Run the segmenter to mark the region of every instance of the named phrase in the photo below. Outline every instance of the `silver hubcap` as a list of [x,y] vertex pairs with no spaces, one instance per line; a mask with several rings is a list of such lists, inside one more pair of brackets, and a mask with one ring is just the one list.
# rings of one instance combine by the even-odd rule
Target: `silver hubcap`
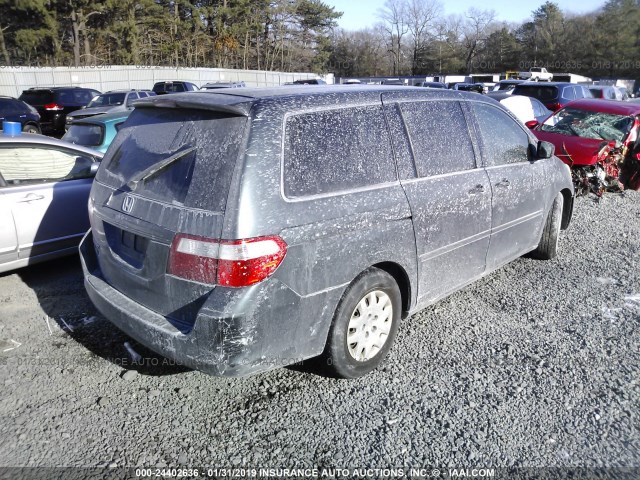
[[385,292],[376,290],[363,297],[355,308],[349,321],[347,335],[347,344],[350,355],[357,361],[363,362],[369,360],[379,353],[388,338],[393,318],[393,309],[391,299]]

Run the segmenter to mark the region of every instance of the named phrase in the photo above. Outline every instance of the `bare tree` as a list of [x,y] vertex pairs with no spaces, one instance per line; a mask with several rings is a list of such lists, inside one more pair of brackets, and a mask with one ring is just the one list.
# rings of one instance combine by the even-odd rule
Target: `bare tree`
[[387,41],[388,51],[392,57],[393,71],[393,75],[398,75],[401,71],[402,67],[403,47],[403,39],[409,30],[406,20],[406,4],[405,0],[386,0],[384,7],[378,10],[378,16],[382,21],[381,26],[387,35]]
[[471,74],[473,59],[479,54],[479,50],[489,33],[491,33],[491,27],[496,15],[494,10],[479,10],[475,8],[470,8],[465,14],[466,20],[463,35],[463,43],[466,51],[465,62],[466,72]]
[[442,12],[442,4],[437,0],[406,0],[404,11],[405,15],[405,22],[412,39],[412,75],[418,74],[421,68],[420,61],[429,42],[430,38],[433,38],[436,26],[435,22]]

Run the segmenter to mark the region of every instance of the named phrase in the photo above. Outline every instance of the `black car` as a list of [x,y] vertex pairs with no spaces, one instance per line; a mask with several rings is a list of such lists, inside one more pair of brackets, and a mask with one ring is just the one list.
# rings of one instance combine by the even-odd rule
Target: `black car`
[[453,89],[456,90],[473,92],[478,93],[483,93],[484,87],[482,84],[474,83],[458,83],[454,85]]
[[184,92],[193,91],[198,91],[199,89],[196,85],[190,82],[182,81],[162,81],[154,84],[152,91],[157,95],[162,95],[167,94]]
[[546,82],[542,84],[539,82],[526,82],[516,86],[512,91],[513,95],[522,95],[535,98],[542,102],[550,111],[556,111],[563,107],[568,103],[574,100],[584,98],[593,98],[593,95],[587,87],[580,85],[567,82]]
[[21,124],[22,131],[29,133],[41,133],[40,122],[40,116],[37,110],[24,102],[9,96],[0,96],[0,124],[5,121],[18,122]]
[[418,84],[415,86],[419,86],[427,88],[432,88],[445,89],[448,87],[442,82],[429,82],[425,81]]
[[241,88],[246,86],[244,80],[239,82],[211,82],[204,84],[201,88],[201,90],[209,90],[229,88]]
[[52,133],[64,133],[67,114],[85,107],[93,98],[101,93],[94,89],[79,87],[35,87],[22,92],[19,99],[35,108],[39,112],[41,127],[43,132]]
[[308,79],[296,80],[291,83],[294,85],[326,85],[325,81],[319,78],[315,78],[311,79]]

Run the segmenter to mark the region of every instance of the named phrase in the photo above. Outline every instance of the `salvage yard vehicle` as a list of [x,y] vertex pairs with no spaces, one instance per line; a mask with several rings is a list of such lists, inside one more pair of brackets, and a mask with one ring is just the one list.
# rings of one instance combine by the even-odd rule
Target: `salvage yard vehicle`
[[529,71],[525,71],[519,72],[518,77],[523,80],[534,81],[542,81],[551,82],[553,78],[553,74],[547,71],[547,69],[543,67],[532,67]]
[[99,95],[92,99],[90,103],[85,108],[69,113],[66,118],[66,128],[68,129],[70,124],[74,121],[106,113],[122,112],[126,112],[133,109],[133,102],[141,98],[145,98],[148,96],[155,96],[155,92],[144,90],[114,90]]
[[553,155],[553,145],[538,140],[497,102],[472,93],[415,87],[353,86],[312,86],[302,89],[294,87],[230,89],[140,100],[109,150],[97,174],[89,202],[91,228],[80,247],[86,289],[93,303],[104,316],[137,341],[176,361],[218,376],[243,376],[320,356],[319,364],[338,377],[356,378],[377,367],[387,354],[404,317],[431,304],[526,253],[548,260],[557,254],[559,231],[568,227],[573,210],[573,190],[569,169]]
[[538,138],[554,144],[557,156],[571,167],[577,193],[581,194],[592,192],[599,196],[606,190],[617,191],[626,188],[636,190],[640,190],[640,104],[610,100],[585,99],[575,101],[557,112],[541,124],[531,122],[527,124]]
[[198,91],[199,89],[195,84],[190,82],[184,81],[161,81],[155,83],[152,90],[156,95],[163,95],[183,92],[192,91]]
[[524,83],[524,80],[510,79],[505,79],[507,80],[502,80],[497,83],[494,87],[492,91],[495,92],[499,92],[511,94],[514,88],[519,84]]
[[99,152],[41,135],[27,133],[15,136],[0,134],[0,236],[0,273],[62,256],[76,254],[78,245],[89,226],[88,215],[86,206],[92,181],[102,156]]
[[489,92],[487,95],[499,102],[513,113],[523,124],[532,120],[535,120],[540,123],[553,113],[543,105],[540,101],[535,98],[521,95],[515,95],[505,92]]
[[588,87],[591,92],[594,98],[613,100],[616,100],[616,91],[613,86],[601,85],[591,85]]
[[37,110],[33,107],[20,100],[7,96],[0,96],[0,129],[4,121],[17,122],[21,124],[22,131],[28,133],[41,133],[40,122],[40,116]]
[[556,82],[545,84],[540,84],[532,82],[526,82],[515,86],[512,92],[513,95],[522,95],[535,98],[542,102],[549,110],[556,111],[572,101],[584,98],[592,98],[593,96],[589,89],[584,86],[565,82]]
[[130,114],[132,110],[125,110],[96,115],[83,119],[74,121],[69,127],[62,140],[78,145],[92,148],[100,152],[105,153],[115,136]]
[[88,88],[71,87],[37,87],[24,90],[18,99],[32,106],[37,110],[41,118],[40,121],[43,133],[65,133],[66,115],[79,109],[89,104],[92,99],[101,93],[96,90]]

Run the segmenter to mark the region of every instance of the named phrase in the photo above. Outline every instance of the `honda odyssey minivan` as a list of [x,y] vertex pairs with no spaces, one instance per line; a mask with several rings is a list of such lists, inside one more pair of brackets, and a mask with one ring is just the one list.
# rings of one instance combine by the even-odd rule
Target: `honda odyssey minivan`
[[111,146],[97,174],[89,202],[91,228],[80,246],[87,293],[104,316],[137,341],[178,362],[218,376],[243,376],[319,356],[337,377],[356,378],[379,366],[391,347],[404,318],[526,253],[548,260],[557,254],[559,231],[568,227],[572,215],[573,189],[568,167],[553,155],[553,145],[539,141],[497,102],[474,94],[445,90],[367,86],[311,86],[307,88],[235,89],[169,95],[140,101]]

